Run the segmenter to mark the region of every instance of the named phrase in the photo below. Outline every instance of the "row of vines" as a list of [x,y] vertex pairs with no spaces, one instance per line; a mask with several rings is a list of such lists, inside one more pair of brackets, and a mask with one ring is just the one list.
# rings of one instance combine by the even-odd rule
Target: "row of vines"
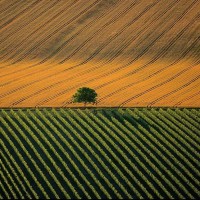
[[0,198],[79,198],[121,198],[196,198],[200,197],[199,187],[200,183],[200,119],[199,109],[139,109],[84,109],[34,109],[0,110]]

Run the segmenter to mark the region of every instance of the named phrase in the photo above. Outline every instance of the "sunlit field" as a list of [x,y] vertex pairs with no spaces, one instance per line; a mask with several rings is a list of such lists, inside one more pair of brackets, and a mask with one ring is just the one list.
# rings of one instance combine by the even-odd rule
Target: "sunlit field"
[[0,199],[188,199],[200,199],[200,194],[200,33],[200,0],[194,0],[50,0],[0,0]]
[[0,107],[73,107],[69,104],[72,94],[80,87],[90,87],[96,90],[99,95],[97,107],[120,107],[152,106],[200,107],[200,95],[199,90],[200,80],[200,65],[199,16],[200,4],[199,0],[190,1],[186,0],[178,0],[160,1],[152,0],[148,1],[128,0],[91,0],[87,1],[77,0],[60,1],[56,0],[34,0],[22,1],[14,0],[12,1],[0,1]]

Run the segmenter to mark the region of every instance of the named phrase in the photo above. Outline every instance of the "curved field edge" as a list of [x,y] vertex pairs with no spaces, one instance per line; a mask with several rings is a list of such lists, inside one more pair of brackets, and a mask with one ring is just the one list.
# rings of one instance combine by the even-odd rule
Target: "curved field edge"
[[149,108],[92,109],[72,109],[56,108],[30,109],[26,108],[22,109],[0,109],[0,175],[1,179],[0,190],[0,198],[103,198],[200,198],[199,190],[200,176],[199,166],[200,152],[200,109],[178,108]]

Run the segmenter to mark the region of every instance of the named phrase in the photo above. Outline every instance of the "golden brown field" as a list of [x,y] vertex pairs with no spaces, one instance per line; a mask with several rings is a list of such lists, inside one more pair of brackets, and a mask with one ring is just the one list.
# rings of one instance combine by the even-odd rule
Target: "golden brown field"
[[170,0],[166,1],[158,0],[51,0],[28,0],[24,1],[14,0],[0,0],[0,107],[22,107],[59,106],[64,107],[81,106],[77,104],[67,104],[78,88],[86,86],[95,89],[99,96],[97,106],[175,106],[200,107],[200,0]]

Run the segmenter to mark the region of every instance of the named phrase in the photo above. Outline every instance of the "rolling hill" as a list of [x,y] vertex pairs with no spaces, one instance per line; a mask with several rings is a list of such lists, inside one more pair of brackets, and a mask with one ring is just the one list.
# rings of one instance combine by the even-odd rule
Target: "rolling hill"
[[0,0],[0,107],[57,107],[80,106],[69,104],[70,98],[79,87],[87,86],[95,89],[99,95],[98,106],[106,107],[115,106],[175,106],[200,107],[200,101],[200,13],[200,0],[170,0],[166,1],[156,0],[87,0],[29,0],[25,1],[11,0]]

